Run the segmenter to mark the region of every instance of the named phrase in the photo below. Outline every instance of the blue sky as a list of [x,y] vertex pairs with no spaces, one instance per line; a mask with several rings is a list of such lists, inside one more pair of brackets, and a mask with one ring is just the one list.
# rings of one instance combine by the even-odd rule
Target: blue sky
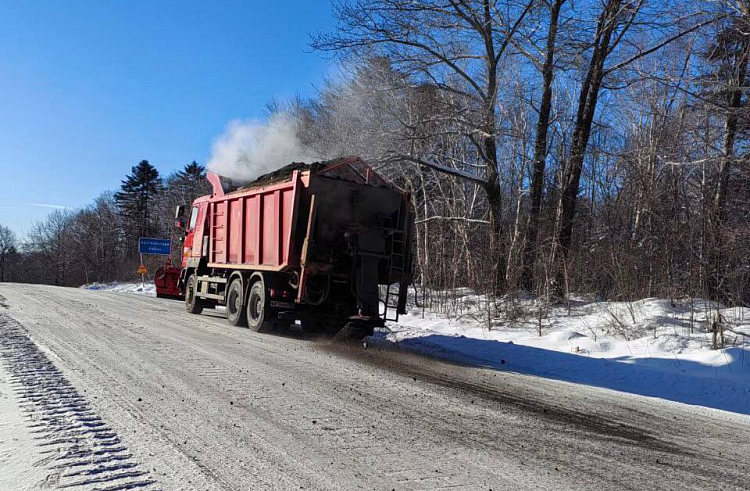
[[269,99],[312,94],[313,87],[335,71],[330,61],[318,53],[309,53],[307,34],[331,29],[334,24],[328,0],[248,1],[25,1],[4,3],[0,24],[0,223],[21,234],[52,210],[31,203],[73,207],[84,206],[103,191],[117,188],[132,166],[146,158],[164,175],[195,159],[204,164],[210,155],[212,141],[221,134],[227,122],[236,118],[260,118]]

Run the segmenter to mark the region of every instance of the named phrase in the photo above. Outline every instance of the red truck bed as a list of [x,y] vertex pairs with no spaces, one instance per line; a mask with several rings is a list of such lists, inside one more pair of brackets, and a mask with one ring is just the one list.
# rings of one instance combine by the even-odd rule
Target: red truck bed
[[208,212],[210,232],[209,259],[209,267],[224,267],[231,265],[236,268],[245,267],[249,269],[278,271],[290,264],[290,245],[296,206],[301,190],[302,180],[309,179],[309,172],[304,177],[296,170],[291,179],[270,185],[238,190],[223,196],[215,196],[210,199]]

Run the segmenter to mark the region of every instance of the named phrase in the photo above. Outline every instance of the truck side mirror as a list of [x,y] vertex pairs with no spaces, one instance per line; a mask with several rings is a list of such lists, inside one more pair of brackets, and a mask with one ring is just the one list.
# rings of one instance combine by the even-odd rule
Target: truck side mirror
[[180,205],[176,207],[175,218],[176,219],[181,219],[184,215],[185,207],[184,205]]

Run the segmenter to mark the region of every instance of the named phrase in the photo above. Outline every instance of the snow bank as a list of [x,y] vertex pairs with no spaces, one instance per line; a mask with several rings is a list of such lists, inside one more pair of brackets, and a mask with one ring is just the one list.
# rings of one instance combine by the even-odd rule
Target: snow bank
[[[539,320],[533,300],[522,300],[527,315],[489,323],[481,321],[483,313],[465,310],[459,320],[416,308],[401,317],[398,324],[391,324],[375,333],[372,342],[395,343],[403,348],[478,366],[512,371],[740,413],[750,414],[750,338],[726,332],[727,348],[711,350],[712,334],[706,328],[716,316],[716,306],[705,301],[677,302],[661,299],[646,299],[635,302],[588,302],[580,299],[572,304],[569,315],[567,308],[553,308],[542,316],[542,336],[538,336]],[[737,308],[723,309],[719,312],[734,331],[750,333],[750,309]]]
[[150,283],[148,282],[143,285],[139,282],[135,283],[128,283],[113,282],[109,283],[94,283],[81,286],[80,289],[107,291],[137,294],[149,296],[156,296],[156,289],[154,283]]

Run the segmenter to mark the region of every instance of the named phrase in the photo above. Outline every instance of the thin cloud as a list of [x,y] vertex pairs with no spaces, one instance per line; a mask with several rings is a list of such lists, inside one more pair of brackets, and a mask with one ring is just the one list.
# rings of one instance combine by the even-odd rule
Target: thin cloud
[[73,208],[68,206],[62,205],[53,204],[39,203],[25,203],[28,205],[38,207],[49,208],[63,210],[73,210]]

